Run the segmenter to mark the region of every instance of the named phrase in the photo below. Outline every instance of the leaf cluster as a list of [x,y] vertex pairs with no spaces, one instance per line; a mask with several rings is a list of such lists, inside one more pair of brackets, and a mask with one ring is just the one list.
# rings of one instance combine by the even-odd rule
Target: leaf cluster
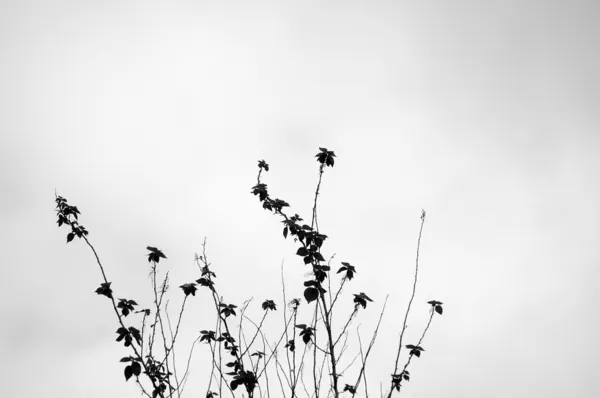
[[142,339],[140,332],[137,328],[133,327],[125,328],[126,327],[121,327],[115,332],[119,335],[116,340],[118,342],[124,340],[125,348],[131,345],[134,339],[140,346]]
[[57,222],[58,226],[67,225],[71,227],[71,232],[67,234],[67,243],[71,242],[76,237],[81,238],[87,236],[89,233],[84,226],[79,224],[78,216],[81,214],[78,208],[75,206],[68,205],[67,200],[61,196],[57,196],[55,200],[57,216]]

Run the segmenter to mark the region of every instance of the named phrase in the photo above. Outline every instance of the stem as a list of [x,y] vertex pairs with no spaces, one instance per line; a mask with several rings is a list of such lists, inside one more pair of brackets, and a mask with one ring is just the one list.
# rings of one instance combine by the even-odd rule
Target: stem
[[[434,309],[432,306],[430,317],[426,327],[422,335],[417,344],[419,347],[426,334],[429,328],[433,318],[434,314]],[[407,368],[410,363],[413,356],[411,355],[410,355],[408,360],[406,364],[405,364],[401,373],[405,372]]]
[[[421,217],[421,222],[417,245],[416,253],[415,270],[413,288],[412,293],[405,315],[402,329],[399,340],[399,344],[397,352],[393,374],[397,374],[399,357],[402,347],[402,343],[408,317],[415,294],[418,277],[419,260],[420,246],[423,228],[426,214],[424,210],[422,210]],[[394,390],[393,383],[388,394],[386,398],[390,398]]]
[[315,193],[312,218],[311,224],[311,228],[313,228],[316,226],[317,233],[318,232],[317,209],[317,202],[321,184],[323,172],[324,172],[324,164],[321,164],[319,170],[319,178],[317,186]]
[[[95,257],[100,269],[105,283],[107,284],[109,283],[102,265],[98,255],[94,247],[85,236],[81,236],[85,241],[92,251]],[[122,317],[118,310],[114,297],[111,295],[110,299],[115,313],[122,328],[127,329],[123,322]],[[148,371],[146,364],[143,360],[141,355],[136,348],[133,343],[130,345],[134,352],[134,353],[139,360],[143,367],[146,372]],[[150,379],[151,382],[154,388],[154,389],[158,388],[154,380]],[[159,390],[160,398],[165,398],[161,390]],[[142,390],[147,396],[148,394],[142,387]]]

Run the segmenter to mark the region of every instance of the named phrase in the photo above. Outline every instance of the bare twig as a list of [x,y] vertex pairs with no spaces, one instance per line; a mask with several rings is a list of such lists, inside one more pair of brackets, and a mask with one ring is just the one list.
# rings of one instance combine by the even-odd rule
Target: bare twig
[[[396,357],[393,374],[397,374],[398,368],[398,363],[402,346],[403,338],[406,327],[408,317],[415,294],[418,277],[419,259],[421,238],[426,215],[425,210],[422,210],[421,217],[421,222],[418,239],[416,252],[415,269],[413,288],[410,300],[408,304],[403,323],[403,325],[399,340],[399,344]],[[388,396],[386,397],[390,398],[394,390],[392,382]]]

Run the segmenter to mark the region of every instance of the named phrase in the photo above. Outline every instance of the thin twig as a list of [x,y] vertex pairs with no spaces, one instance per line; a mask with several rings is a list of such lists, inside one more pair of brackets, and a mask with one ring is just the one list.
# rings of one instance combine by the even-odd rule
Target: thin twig
[[[426,215],[425,210],[422,210],[421,217],[421,222],[418,239],[416,252],[415,269],[413,288],[410,300],[408,304],[403,323],[402,331],[401,331],[395,364],[393,374],[397,374],[398,367],[398,363],[402,347],[402,343],[404,334],[406,327],[408,317],[415,294],[418,277],[419,259],[421,238]],[[392,381],[389,393],[388,393],[387,397],[390,398],[394,390]]]

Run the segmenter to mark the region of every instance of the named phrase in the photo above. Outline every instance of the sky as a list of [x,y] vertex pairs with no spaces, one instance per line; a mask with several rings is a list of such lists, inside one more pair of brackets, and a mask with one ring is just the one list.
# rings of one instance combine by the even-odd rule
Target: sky
[[[146,245],[157,246],[169,257],[159,267],[170,274],[173,315],[184,297],[177,287],[200,277],[193,260],[204,240],[226,302],[239,304],[253,297],[248,315],[260,318],[259,303],[268,298],[280,303],[269,328],[276,330],[282,319],[281,264],[289,297],[300,296],[306,271],[292,241],[283,239],[280,220],[264,210],[249,190],[256,182],[257,160],[267,160],[271,170],[262,177],[273,195],[290,202],[292,212],[309,219],[318,173],[315,157],[320,146],[336,152],[336,167],[325,170],[319,205],[319,227],[329,237],[322,251],[336,269],[343,260],[357,267],[357,276],[345,294],[365,292],[374,300],[355,322],[366,341],[389,294],[385,315],[368,370],[372,396],[379,396],[379,382],[389,380],[402,319],[410,295],[421,209],[428,211],[421,246],[419,283],[405,339],[415,342],[428,318],[428,300],[444,301],[444,316],[436,317],[422,345],[427,352],[410,367],[412,378],[401,393],[408,397],[598,397],[600,362],[599,268],[600,138],[600,4],[595,1],[399,1],[21,1],[0,1],[0,238],[3,256],[0,272],[0,369],[7,398],[139,396],[134,382],[125,383],[119,359],[128,353],[115,339],[116,319],[106,299],[93,293],[102,280],[92,253],[81,241],[65,244],[68,230],[55,226],[54,191],[82,210],[81,220],[102,260],[116,295],[151,305]],[[201,291],[186,306],[180,342],[182,354],[201,329],[210,329],[216,320],[208,293]],[[209,353],[205,345],[196,349],[186,395],[201,396],[206,390]]]

